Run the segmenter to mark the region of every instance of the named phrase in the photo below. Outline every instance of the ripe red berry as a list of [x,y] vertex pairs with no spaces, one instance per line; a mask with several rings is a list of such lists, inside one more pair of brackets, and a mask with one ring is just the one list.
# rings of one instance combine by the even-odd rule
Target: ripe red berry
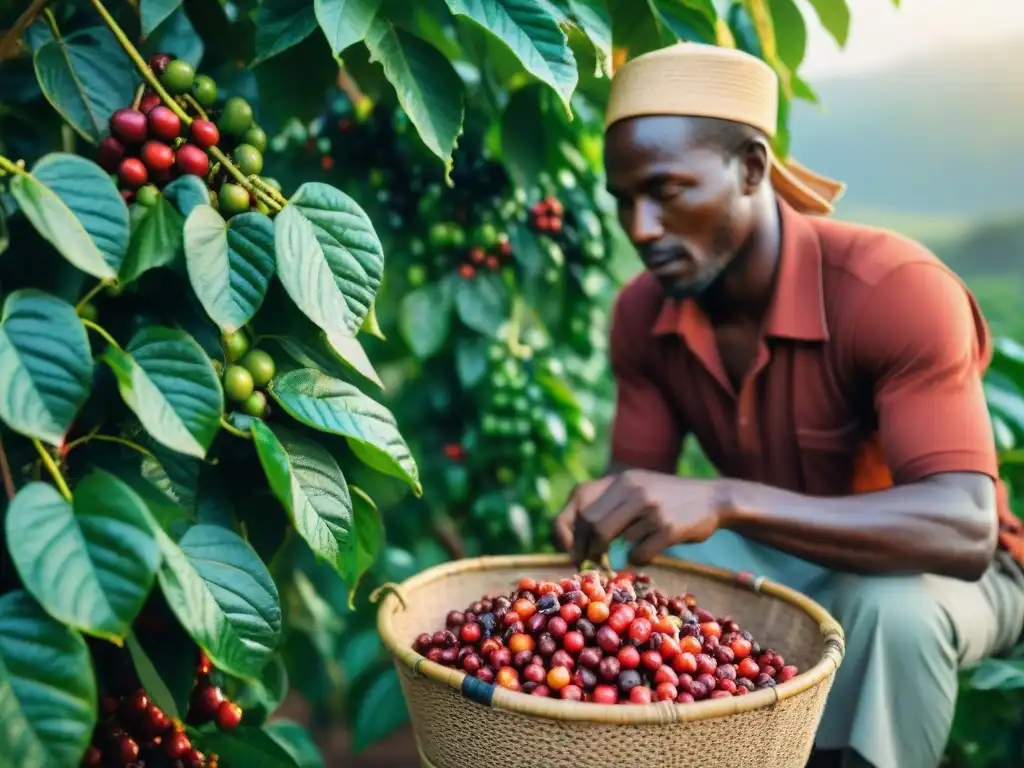
[[630,639],[640,644],[645,643],[650,639],[653,628],[651,621],[646,618],[641,617],[633,620],[628,629]]
[[224,730],[232,730],[237,727],[242,718],[243,712],[241,708],[235,703],[225,700],[219,706],[216,719],[218,727]]
[[597,637],[597,643],[602,650],[609,654],[615,653],[621,645],[621,640],[617,631],[610,625],[611,619],[609,619],[609,623],[605,624],[598,630]]
[[129,157],[122,160],[118,170],[118,176],[122,187],[130,189],[136,189],[146,183],[148,179],[148,173],[146,167],[141,160],[137,158]]
[[458,272],[463,279],[469,279],[473,278],[475,274],[475,270],[473,266],[469,264],[462,264],[459,268]]
[[192,121],[191,128],[191,135],[196,144],[204,148],[208,148],[217,144],[220,138],[219,131],[213,122],[200,119]]
[[134,190],[125,189],[121,189],[120,192],[123,199],[126,204],[130,205],[135,199],[136,194]]
[[188,768],[204,768],[206,761],[205,755],[195,748],[192,748],[185,757],[183,761]]
[[140,155],[143,162],[150,170],[155,172],[166,171],[170,169],[174,162],[175,157],[174,152],[170,146],[162,142],[156,141],[148,141],[142,148]]
[[113,135],[128,144],[141,144],[148,136],[146,116],[141,111],[128,107],[116,110],[110,119],[110,128]]
[[98,152],[97,161],[100,166],[109,173],[115,172],[124,156],[125,152],[125,147],[118,139],[112,136],[109,136],[100,141]]
[[641,659],[640,654],[636,647],[628,645],[621,648],[617,654],[617,658],[623,669],[635,669],[640,665]]
[[699,674],[713,674],[717,667],[717,663],[713,657],[703,653],[696,656],[697,670]]
[[463,625],[460,631],[460,636],[463,642],[468,643],[475,643],[479,641],[482,635],[482,630],[481,625],[475,622],[471,622]]
[[630,702],[636,704],[650,704],[652,699],[650,689],[644,685],[637,685],[630,689],[629,696]]
[[172,110],[165,106],[160,105],[154,107],[148,114],[149,129],[153,135],[165,141],[172,141],[181,134],[181,120]]
[[564,700],[579,701],[583,700],[583,692],[581,688],[573,684],[568,684],[560,690],[560,698]]
[[524,667],[523,676],[527,681],[539,684],[545,681],[547,673],[542,663],[532,663]]
[[568,624],[572,624],[582,617],[582,608],[578,605],[574,603],[568,603],[561,606],[559,614],[562,619]]
[[692,703],[695,701],[694,697],[691,693],[687,692],[683,692],[678,694],[676,701],[678,704]]
[[123,766],[138,759],[140,752],[139,746],[134,740],[127,736],[123,736],[116,745],[116,754],[119,758]]
[[752,648],[752,643],[744,638],[739,636],[738,638],[734,639],[730,645],[736,659],[744,659],[750,655]]
[[790,665],[786,665],[779,670],[775,678],[778,683],[786,682],[794,677],[798,674],[798,670],[796,666]]
[[146,714],[145,730],[146,734],[153,737],[161,735],[171,726],[171,722],[164,712],[155,706],[151,705]]
[[760,668],[755,660],[749,657],[745,658],[738,664],[737,669],[738,675],[743,678],[754,679],[760,674]]
[[140,101],[139,109],[143,114],[148,116],[153,109],[161,104],[161,99],[156,93],[146,93]]
[[165,750],[168,757],[174,760],[183,758],[191,748],[191,744],[184,732],[175,732],[165,741]]
[[655,693],[655,698],[659,701],[674,701],[678,696],[678,692],[675,685],[669,682],[658,683]]
[[102,764],[103,756],[100,750],[95,745],[90,745],[86,751],[81,763],[82,768],[100,768]]
[[205,176],[209,169],[209,159],[205,151],[193,144],[184,144],[175,152],[175,165],[180,173],[198,176]]
[[585,645],[585,640],[582,634],[577,631],[571,631],[566,633],[563,639],[563,646],[565,650],[571,654],[576,654],[581,652]]
[[191,704],[191,711],[200,721],[208,721],[215,718],[224,699],[223,693],[219,687],[207,684],[196,688],[193,693]]
[[616,704],[618,701],[618,689],[613,685],[600,684],[595,687],[592,694],[592,700],[594,703],[607,704]]
[[562,639],[568,631],[568,623],[560,616],[554,616],[549,619],[547,630],[555,639]]
[[660,653],[655,650],[647,650],[642,653],[640,659],[642,665],[648,669],[654,671],[660,668],[663,663],[663,659]]

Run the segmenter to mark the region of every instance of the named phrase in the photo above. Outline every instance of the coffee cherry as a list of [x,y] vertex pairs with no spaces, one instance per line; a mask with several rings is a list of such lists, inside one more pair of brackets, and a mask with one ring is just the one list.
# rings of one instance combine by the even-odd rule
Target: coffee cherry
[[158,203],[160,196],[159,190],[153,184],[149,184],[139,189],[136,196],[137,202],[145,207],[153,207]]
[[254,391],[241,403],[240,410],[245,414],[257,418],[264,418],[268,410],[268,402],[265,394],[260,391]]
[[192,695],[190,714],[194,714],[200,721],[208,721],[213,719],[217,716],[220,705],[225,699],[220,688],[210,685],[195,688]]
[[243,135],[252,125],[253,117],[252,109],[248,102],[240,97],[231,97],[226,102],[217,125],[222,133],[237,136]]
[[184,144],[177,149],[175,156],[175,166],[180,173],[202,177],[206,175],[209,169],[209,159],[206,153],[202,149],[195,145],[191,144]]
[[218,197],[220,211],[225,218],[247,212],[250,207],[250,203],[249,194],[246,189],[239,185],[225,182],[221,187]]
[[145,715],[143,727],[145,734],[151,737],[155,737],[164,733],[167,729],[171,727],[171,721],[164,712],[152,704],[148,709]]
[[241,331],[234,331],[223,336],[222,341],[226,358],[229,363],[239,360],[249,351],[249,342],[247,336]]
[[640,675],[636,670],[628,669],[623,669],[618,676],[618,684],[621,695],[628,695],[634,687],[642,685],[642,679]]
[[165,71],[168,64],[175,58],[173,55],[166,53],[158,53],[151,57],[148,62],[149,67],[153,70],[155,74],[159,76]]
[[776,682],[782,683],[795,677],[798,673],[797,667],[792,665],[786,665],[779,670],[775,678]]
[[162,83],[172,95],[179,95],[189,92],[192,88],[195,76],[195,72],[192,66],[183,60],[176,59],[168,63],[160,79]]
[[154,107],[148,114],[147,118],[150,132],[156,137],[169,142],[177,138],[181,132],[181,120],[172,110],[165,106],[160,105]]
[[593,647],[585,647],[579,652],[578,661],[581,666],[592,668],[596,668],[601,664],[602,658],[601,649]]
[[737,671],[740,677],[754,679],[760,674],[760,668],[754,659],[748,657],[741,660],[737,668]]
[[209,75],[195,75],[192,87],[192,94],[197,103],[204,108],[210,108],[215,104],[217,97],[217,87],[215,82]]
[[240,363],[252,374],[254,385],[258,388],[265,387],[273,378],[276,371],[273,359],[267,352],[258,349],[254,349],[245,354]]
[[621,645],[621,640],[618,633],[610,626],[603,626],[598,630],[597,637],[597,642],[600,648],[607,653],[615,653]]
[[600,662],[599,669],[599,677],[608,682],[616,682],[621,671],[621,665],[619,661],[616,657],[606,657]]
[[241,721],[243,713],[241,707],[232,702],[225,700],[220,705],[218,709],[216,720],[218,727],[224,730],[232,730],[237,727]]
[[640,654],[636,647],[629,645],[621,648],[616,655],[623,669],[636,669],[640,664],[641,659]]
[[204,768],[206,765],[206,759],[205,755],[195,748],[191,748],[183,760],[187,768]]
[[154,93],[145,93],[140,101],[139,110],[148,117],[152,110],[162,103],[159,95]]
[[191,136],[197,145],[205,149],[216,145],[220,139],[220,135],[216,125],[208,120],[197,119],[193,121],[190,127]]
[[121,108],[114,112],[110,120],[110,127],[112,134],[126,144],[141,144],[147,137],[148,133],[146,116],[141,111],[131,108]]
[[571,654],[575,654],[579,653],[584,649],[585,643],[585,639],[581,633],[575,631],[571,631],[566,633],[563,639],[563,646],[566,651]]
[[263,165],[263,157],[260,151],[248,144],[241,144],[234,150],[234,157],[236,164],[243,175],[257,175],[262,171]]
[[102,753],[95,745],[90,745],[83,756],[81,764],[81,768],[101,768],[103,759]]
[[164,143],[156,141],[148,141],[142,148],[140,155],[143,162],[149,170],[156,172],[165,171],[170,169],[174,162],[175,156],[171,147]]
[[167,756],[173,760],[181,759],[188,753],[191,748],[191,744],[187,736],[184,732],[174,732],[164,743],[164,749]]
[[138,743],[128,736],[122,736],[119,740],[115,747],[115,754],[123,766],[138,759],[140,753],[140,749]]
[[571,676],[569,669],[563,666],[553,666],[549,671],[546,678],[547,685],[553,690],[559,690],[570,684]]
[[252,125],[242,136],[242,142],[255,148],[258,152],[262,153],[266,151],[267,145],[267,138],[266,134],[262,128],[256,125]]
[[118,179],[123,188],[134,190],[146,183],[148,179],[148,173],[145,165],[137,158],[129,157],[122,160],[118,170]]
[[101,140],[98,151],[97,162],[103,169],[109,173],[116,172],[125,153],[125,147],[118,139],[112,136],[108,136]]
[[239,403],[247,399],[253,392],[253,380],[251,374],[243,367],[239,365],[229,365],[225,371],[223,381],[225,394],[231,400]]

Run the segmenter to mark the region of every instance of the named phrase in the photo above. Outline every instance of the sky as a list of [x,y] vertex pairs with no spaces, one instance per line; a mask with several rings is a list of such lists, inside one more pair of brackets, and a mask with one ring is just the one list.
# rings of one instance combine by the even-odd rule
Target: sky
[[[1024,0],[902,0],[898,9],[890,0],[847,0],[852,10],[850,33],[845,48],[841,50],[819,23],[807,0],[798,0],[808,21],[808,47],[801,73],[805,79],[834,75],[853,74],[882,69],[903,58],[932,52],[943,47],[967,43],[992,42],[1021,35],[1024,31]],[[1024,73],[1024,51],[1016,65]]]

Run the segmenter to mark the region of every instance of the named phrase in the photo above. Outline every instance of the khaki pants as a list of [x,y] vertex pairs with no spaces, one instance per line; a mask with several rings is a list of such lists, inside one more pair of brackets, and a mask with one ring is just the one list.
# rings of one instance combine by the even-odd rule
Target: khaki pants
[[[1024,573],[1002,553],[978,583],[935,576],[859,576],[829,570],[727,531],[720,531],[701,544],[673,547],[664,554],[733,571],[747,570],[801,592],[821,603],[842,624],[846,638],[846,653],[831,691],[816,738],[816,748],[824,750],[853,750],[876,768],[937,768],[947,743],[957,696],[957,670],[982,658],[1007,652],[1019,641],[1024,630]],[[613,566],[624,567],[624,551],[616,546],[612,553]]]

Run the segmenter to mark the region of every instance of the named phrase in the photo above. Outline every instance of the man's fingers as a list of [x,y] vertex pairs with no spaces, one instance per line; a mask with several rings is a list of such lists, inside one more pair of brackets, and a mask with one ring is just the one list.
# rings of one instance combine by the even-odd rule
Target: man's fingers
[[572,551],[574,538],[573,533],[573,527],[576,516],[576,509],[574,504],[569,505],[555,519],[553,523],[553,537],[555,546],[564,552],[568,552]]
[[628,558],[631,563],[638,565],[645,565],[673,544],[670,530],[659,526],[655,532],[645,538],[629,551]]
[[656,532],[658,528],[657,522],[651,515],[642,515],[633,520],[621,533],[622,538],[629,542],[639,543],[645,538]]

